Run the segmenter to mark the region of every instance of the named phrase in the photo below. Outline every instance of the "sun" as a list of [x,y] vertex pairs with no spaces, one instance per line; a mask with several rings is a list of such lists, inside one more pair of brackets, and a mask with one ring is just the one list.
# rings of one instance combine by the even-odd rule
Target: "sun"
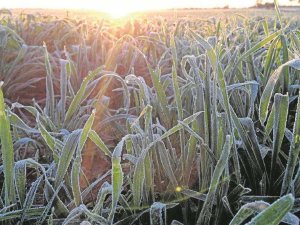
[[105,0],[102,4],[98,4],[99,8],[98,9],[108,14],[111,18],[118,19],[122,18],[127,17],[132,13],[140,10],[142,5],[144,4],[139,4],[137,0],[127,0],[123,1],[117,0]]
[[107,13],[111,18],[116,19],[120,19],[126,17],[128,17],[132,12],[133,14],[134,10],[125,7],[125,8],[120,7],[114,8],[113,7],[105,9],[105,13]]

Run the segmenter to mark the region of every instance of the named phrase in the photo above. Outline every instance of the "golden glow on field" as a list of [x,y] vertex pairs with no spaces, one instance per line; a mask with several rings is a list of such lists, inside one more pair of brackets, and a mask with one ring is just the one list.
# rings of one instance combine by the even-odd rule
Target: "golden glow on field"
[[104,12],[108,14],[113,18],[121,18],[127,16],[131,13],[141,11],[156,10],[160,9],[175,8],[184,8],[203,7],[207,8],[216,7],[222,7],[228,5],[231,7],[235,7],[239,8],[252,6],[254,1],[250,0],[246,1],[236,0],[215,0],[205,1],[179,0],[175,1],[171,0],[104,0],[100,2],[95,0],[89,1],[83,3],[86,7],[99,10]]
[[114,0],[106,1],[108,0],[104,1],[100,2],[102,3],[92,1],[91,4],[92,5],[88,8],[91,8],[104,12],[108,14],[113,18],[117,18],[116,19],[128,16],[131,13],[138,11],[146,10],[149,6],[146,4],[148,1],[128,0],[124,0],[122,1],[118,0]]
[[146,11],[152,9],[158,9],[160,8],[152,4],[157,0],[148,1],[134,0],[125,0],[121,1],[119,0],[109,0],[111,1],[106,0],[108,1],[104,1],[100,4],[96,3],[94,9],[96,9],[100,11],[102,11],[108,14],[113,18],[121,18],[127,16],[131,13],[139,11]]
[[123,10],[118,8],[112,8],[108,10],[103,11],[109,14],[109,16],[115,19],[119,19],[127,16],[134,11],[131,11],[133,10],[127,9]]
[[[238,8],[247,7],[255,5],[256,0],[211,0],[207,1],[201,0],[25,0],[27,1],[21,0],[0,0],[0,8],[4,7],[11,8],[43,8],[84,9],[88,9],[97,10],[105,12],[109,14],[115,18],[126,16],[132,12],[150,10],[173,8],[206,8],[221,7],[228,6],[232,8]],[[297,4],[297,0],[292,1],[288,0],[278,0],[279,4],[284,5],[293,5]],[[264,2],[273,2],[273,0],[264,0]]]

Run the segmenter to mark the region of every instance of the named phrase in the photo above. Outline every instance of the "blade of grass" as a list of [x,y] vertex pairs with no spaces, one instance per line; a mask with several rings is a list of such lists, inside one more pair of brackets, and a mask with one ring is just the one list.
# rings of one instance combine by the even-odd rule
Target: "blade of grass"
[[284,69],[284,68],[289,67],[291,67],[297,70],[300,70],[300,61],[299,59],[295,59],[290,61],[282,65],[273,73],[269,79],[265,88],[263,92],[260,100],[259,111],[259,118],[261,123],[264,124],[266,120],[268,113],[269,106],[271,97],[272,94],[275,86],[278,80],[281,76]]
[[228,162],[231,148],[232,147],[233,139],[230,135],[227,135],[226,138],[222,153],[219,160],[218,161],[213,173],[210,186],[205,201],[203,205],[199,216],[197,220],[197,225],[204,224],[209,224],[210,219],[212,214],[211,213],[212,208],[218,186],[219,186],[220,178]]
[[252,219],[247,225],[266,225],[264,224],[272,225],[276,225],[280,223],[284,217],[293,206],[294,202],[294,197],[290,194],[282,197],[276,201]]
[[299,140],[300,134],[300,98],[298,94],[298,100],[296,113],[295,120],[293,128],[293,137],[289,152],[288,160],[282,184],[281,191],[281,195],[288,192],[291,187],[292,183],[293,176],[297,165],[298,164],[298,160],[300,149],[300,138]]
[[277,162],[278,156],[284,136],[287,120],[289,104],[289,97],[288,95],[284,95],[277,93],[274,98],[274,114],[273,135],[273,148],[271,165],[270,176],[270,181],[274,180],[274,174],[276,167],[275,167]]
[[2,153],[2,161],[4,169],[4,184],[5,206],[7,206],[15,202],[15,195],[14,174],[13,172],[14,168],[14,152],[12,139],[12,135],[10,129],[10,123],[8,118],[6,114],[5,107],[4,99],[2,89],[3,82],[1,82],[0,85],[0,125],[1,123],[0,130],[1,149]]

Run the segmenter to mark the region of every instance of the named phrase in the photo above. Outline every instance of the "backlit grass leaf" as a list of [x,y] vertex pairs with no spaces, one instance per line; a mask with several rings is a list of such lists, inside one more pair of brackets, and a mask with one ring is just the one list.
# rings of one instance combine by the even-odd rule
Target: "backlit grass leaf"
[[0,125],[1,123],[0,130],[0,136],[2,157],[2,161],[4,170],[4,185],[5,205],[7,206],[15,202],[15,196],[14,173],[14,152],[12,139],[12,135],[10,129],[10,123],[5,110],[5,106],[3,93],[2,88],[3,82],[1,82],[0,85]]
[[122,189],[123,181],[123,173],[121,165],[121,156],[124,143],[128,137],[129,136],[126,136],[122,138],[122,139],[117,145],[114,150],[112,156],[112,203],[111,210],[109,215],[108,220],[111,224],[112,223],[114,219],[115,213]]
[[282,74],[285,68],[287,67],[291,67],[297,70],[300,70],[300,60],[298,59],[294,59],[282,65],[271,75],[263,92],[260,100],[259,111],[259,117],[261,124],[262,122],[263,125],[266,120],[268,113],[269,106],[271,97],[273,93],[275,85]]
[[81,130],[75,130],[68,136],[66,141],[65,141],[61,154],[59,158],[59,161],[57,166],[57,170],[55,178],[55,188],[57,188],[63,180],[66,173],[73,157],[76,149],[78,147],[80,135],[81,135]]

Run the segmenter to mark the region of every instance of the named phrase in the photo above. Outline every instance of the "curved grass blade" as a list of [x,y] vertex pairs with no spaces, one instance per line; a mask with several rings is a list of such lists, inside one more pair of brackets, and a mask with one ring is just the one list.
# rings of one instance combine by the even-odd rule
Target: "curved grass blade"
[[89,134],[89,138],[95,143],[93,144],[96,144],[98,148],[102,150],[104,154],[110,157],[112,157],[112,154],[109,149],[100,137],[94,130],[90,130]]
[[[23,212],[23,210],[16,210],[12,211],[3,213],[0,213],[0,222],[4,221],[6,224],[9,220],[18,219],[19,219]],[[29,219],[30,218],[36,217],[41,215],[44,210],[44,207],[41,207],[37,208],[31,208],[27,210],[26,215]]]
[[108,195],[112,193],[112,187],[108,182],[104,182],[104,183],[101,187],[98,194],[96,204],[92,211],[92,213],[94,213],[100,215],[102,214],[102,211],[104,202]]
[[86,77],[85,77],[81,85],[79,90],[78,91],[70,104],[70,105],[66,113],[66,114],[65,118],[64,123],[68,122],[72,117],[73,115],[79,107],[82,100],[83,100],[85,91],[86,91],[88,83],[96,76],[97,76],[99,71],[97,70],[96,70],[92,72]]
[[37,129],[29,127],[19,116],[14,113],[10,111],[9,112],[9,116],[11,125],[18,128],[23,130],[29,133],[39,134],[38,133],[40,132]]
[[75,151],[78,146],[79,138],[80,138],[81,130],[75,130],[69,135],[66,141],[62,150],[61,156],[60,156],[57,168],[57,171],[55,179],[55,189],[58,187],[63,180],[64,177],[67,172],[67,170],[73,157]]
[[247,58],[252,54],[258,50],[262,47],[270,42],[280,34],[280,31],[276,31],[278,32],[275,32],[269,36],[265,38],[256,44],[240,56],[239,61],[240,62],[246,59]]
[[115,148],[113,153],[112,156],[112,203],[111,210],[108,219],[109,223],[113,223],[113,221],[118,201],[119,201],[120,195],[122,190],[123,180],[123,173],[121,165],[121,155],[124,143],[126,140],[128,136],[126,136],[122,138],[122,139]]
[[263,92],[260,100],[259,111],[259,118],[261,123],[264,124],[266,120],[268,114],[268,110],[272,93],[277,82],[286,67],[291,67],[297,70],[300,70],[300,59],[296,59],[289,61],[282,65],[273,73],[269,79],[267,84]]
[[[260,213],[261,212],[270,206],[270,204],[266,202],[262,201],[257,201],[249,203],[248,203],[242,206],[240,209],[231,221],[229,225],[241,225],[247,219],[252,215],[256,213]],[[287,213],[287,214],[282,220],[282,222],[292,225],[298,225],[299,223],[299,218],[293,214],[291,213]]]
[[245,225],[266,225],[264,224],[273,225],[278,225],[282,220],[287,213],[292,209],[294,202],[294,197],[290,194],[289,194],[282,197],[276,201],[256,216],[248,223]]
[[211,216],[211,212],[217,189],[219,184],[220,178],[228,162],[231,148],[232,147],[233,139],[230,135],[227,135],[226,138],[222,153],[219,160],[218,161],[212,176],[211,183],[207,195],[196,224],[199,225],[205,224],[209,224],[209,223]]
[[91,130],[92,126],[94,122],[96,110],[93,110],[91,115],[89,117],[82,130],[79,141],[79,151],[81,154],[81,152],[88,137]]

